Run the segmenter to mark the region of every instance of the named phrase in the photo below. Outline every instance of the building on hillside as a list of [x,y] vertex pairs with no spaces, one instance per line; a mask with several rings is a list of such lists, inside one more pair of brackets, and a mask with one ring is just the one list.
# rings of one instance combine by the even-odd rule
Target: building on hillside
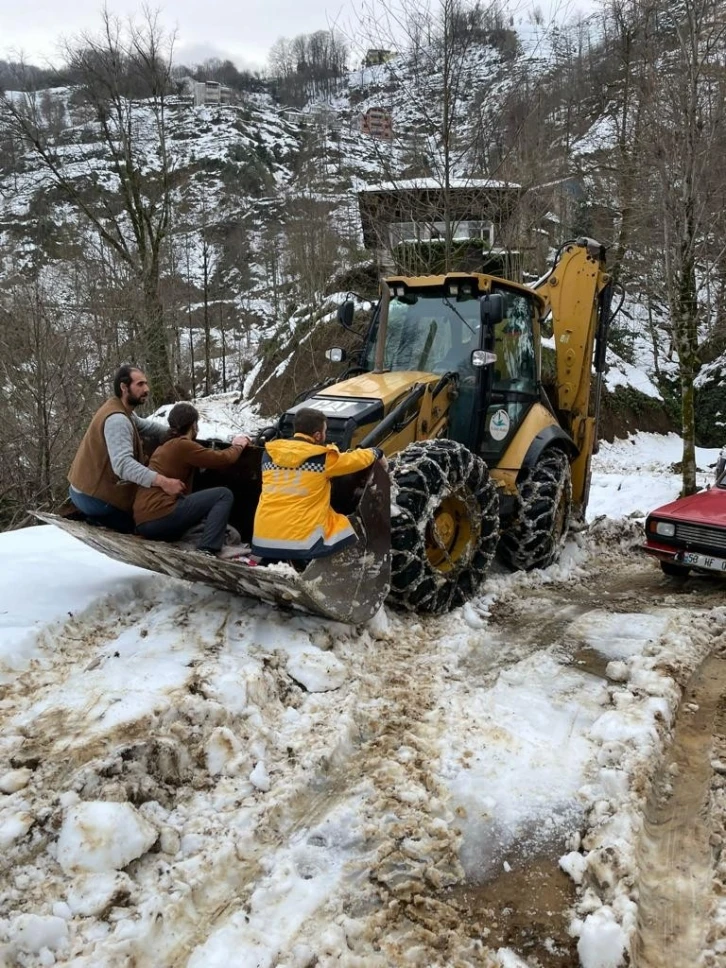
[[393,131],[392,114],[388,109],[380,107],[371,107],[361,117],[360,127],[361,133],[385,140],[392,140],[393,136]]
[[396,51],[388,49],[367,49],[363,64],[364,67],[379,66],[393,59],[396,55]]
[[375,252],[375,259],[383,273],[422,274],[444,272],[447,235],[450,240],[449,264],[460,270],[486,272],[521,281],[525,267],[523,256],[534,243],[525,236],[521,222],[521,199],[524,191],[520,185],[489,179],[457,179],[446,189],[434,178],[418,178],[365,188],[357,193],[365,248]]
[[184,80],[185,94],[193,99],[194,106],[200,106],[218,104],[228,104],[236,100],[236,92],[217,81],[197,81],[187,76]]

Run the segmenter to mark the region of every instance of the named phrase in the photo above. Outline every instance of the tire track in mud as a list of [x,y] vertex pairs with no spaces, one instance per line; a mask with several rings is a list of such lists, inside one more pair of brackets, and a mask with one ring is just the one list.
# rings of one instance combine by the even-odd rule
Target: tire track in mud
[[[88,725],[86,710],[71,711],[62,704],[64,685],[72,675],[89,668],[89,663],[98,662],[98,653],[126,630],[135,626],[148,612],[148,602],[131,602],[110,600],[97,604],[70,618],[61,625],[40,630],[38,635],[43,659],[33,658],[28,669],[18,674],[12,686],[4,691],[1,707],[2,715],[0,722],[3,752],[14,766],[35,766],[54,752],[60,757],[69,755],[70,750],[66,745],[68,735],[78,736]],[[24,706],[29,697],[32,707],[40,707],[36,715],[30,720]],[[42,707],[44,701],[57,695],[62,701],[56,706]],[[66,760],[62,768],[70,768]]]
[[[388,634],[360,650],[354,641],[345,655],[351,670],[347,699],[355,701],[354,735],[338,736],[331,726],[332,740],[314,772],[291,768],[285,775],[286,787],[271,810],[259,799],[254,826],[255,840],[224,854],[222,867],[195,870],[193,878],[170,870],[158,890],[167,894],[162,916],[140,948],[130,943],[127,964],[140,968],[183,968],[192,953],[235,912],[242,911],[270,868],[260,862],[325,818],[340,802],[356,798],[362,803],[364,840],[354,855],[338,892],[300,933],[312,940],[337,917],[354,918],[360,930],[345,937],[352,964],[381,968],[404,963],[425,968],[494,964],[486,944],[510,944],[525,956],[535,953],[541,966],[572,966],[573,942],[553,919],[568,905],[568,897],[542,888],[558,857],[529,859],[516,888],[511,877],[491,880],[482,890],[467,891],[458,857],[461,838],[445,792],[434,775],[440,735],[436,707],[446,689],[447,656],[439,640],[448,631],[440,618],[417,622],[396,617]],[[673,607],[705,609],[716,602],[716,591],[691,582],[676,586],[652,569],[643,576],[644,561],[633,563],[621,553],[588,562],[579,584],[567,581],[504,590],[491,608],[490,626],[507,644],[488,667],[458,666],[453,676],[474,675],[484,686],[532,652],[563,640],[572,621],[592,610],[642,611],[645,596],[651,610]],[[117,615],[98,621],[76,660],[77,666],[118,632]],[[564,648],[562,656],[581,666],[580,642]],[[549,958],[541,945],[546,931],[560,949]],[[193,797],[195,789],[184,783],[175,792],[181,802]],[[527,914],[521,926],[513,925],[508,910],[514,907]],[[345,951],[340,959],[320,957],[318,963],[347,965]],[[189,671],[197,687],[205,664]],[[140,613],[124,615],[124,628],[133,625]],[[60,773],[45,778],[44,786],[61,781]],[[531,947],[533,930],[541,932],[536,950]],[[55,666],[62,675],[69,656]],[[273,713],[265,727],[275,730]],[[605,668],[586,670],[602,676]]]
[[[360,681],[356,703],[357,747],[321,766],[319,774],[296,789],[267,817],[260,817],[260,849],[240,867],[235,900],[210,905],[183,947],[185,954],[204,942],[234,911],[244,907],[263,874],[257,862],[262,853],[282,847],[292,837],[319,822],[338,804],[363,792],[366,841],[357,860],[354,856],[339,892],[300,934],[312,943],[337,916],[356,919],[357,927],[345,941],[352,958],[365,958],[370,968],[402,963],[425,966],[494,964],[488,944],[510,944],[525,957],[534,953],[541,966],[575,966],[578,962],[574,940],[569,936],[567,910],[575,901],[575,887],[557,867],[562,845],[553,845],[552,856],[527,857],[523,869],[472,889],[467,886],[459,862],[460,835],[447,798],[429,766],[437,755],[436,689],[441,693],[447,656],[438,645],[442,621],[433,619],[407,627],[397,621],[394,634],[360,659],[353,673]],[[493,681],[501,671],[535,651],[564,642],[570,624],[590,611],[642,612],[644,596],[653,604],[647,611],[680,607],[708,608],[716,590],[675,587],[656,570],[643,571],[644,562],[617,551],[602,561],[591,559],[579,581],[551,582],[521,590],[506,590],[493,605],[491,625],[505,642],[508,629],[512,636],[491,667],[479,670],[483,686]],[[605,660],[587,655],[580,641],[562,645],[562,659],[604,678]],[[181,948],[169,964],[185,965]],[[340,963],[321,956],[319,964]]]
[[[114,655],[109,649],[125,632],[145,622],[159,601],[147,594],[129,601],[106,601],[72,617],[59,628],[41,631],[44,653],[42,665],[36,662],[16,679],[12,696],[3,703],[0,725],[6,742],[12,742],[14,720],[16,724],[15,748],[11,751],[3,744],[13,766],[34,766],[40,762],[55,761],[56,772],[46,777],[62,783],[81,763],[108,750],[109,734],[98,728],[91,740],[83,737],[90,724],[101,722],[105,713],[102,708],[91,718],[92,701],[88,706],[72,709],[63,702],[64,688],[73,676],[96,669]],[[129,740],[143,733],[150,723],[141,719],[127,725]],[[24,699],[32,696],[31,708],[38,707],[37,714],[28,721],[26,712],[18,710]],[[182,628],[193,607],[178,605],[178,626]]]
[[[367,733],[362,761],[366,779],[373,789],[364,808],[373,849],[360,866],[375,894],[358,903],[370,928],[352,948],[362,955],[371,943],[385,965],[406,964],[425,966],[482,964],[483,946],[462,919],[460,910],[446,899],[445,891],[465,877],[459,859],[461,837],[446,789],[436,778],[433,771],[439,756],[440,725],[435,707],[441,693],[446,658],[440,645],[441,620],[431,620],[398,633],[381,655],[372,680],[367,685]],[[376,696],[382,682],[384,695]]]
[[655,777],[645,812],[643,835],[639,847],[638,910],[638,928],[633,947],[633,968],[662,968],[666,956],[669,968],[692,968],[702,962],[709,930],[709,907],[713,876],[714,819],[711,807],[711,793],[714,782],[714,746],[726,750],[726,716],[723,711],[726,691],[726,650],[719,655],[711,655],[694,674],[686,687],[675,724],[673,739],[662,768]]
[[[443,629],[442,620],[429,620],[405,630],[380,656],[370,690],[386,682],[384,693],[374,703],[364,747],[358,759],[375,791],[367,806],[371,825],[382,818],[376,838],[378,845],[372,855],[365,858],[365,873],[376,897],[357,895],[352,910],[360,912],[368,927],[359,935],[381,958],[370,965],[482,965],[495,962],[490,947],[511,944],[525,956],[535,951],[541,966],[577,966],[576,943],[569,935],[567,909],[575,900],[575,886],[557,866],[565,845],[553,845],[552,856],[523,856],[523,867],[479,885],[468,885],[458,858],[462,839],[445,790],[430,769],[439,756],[437,741],[441,734],[433,710],[445,692],[447,655],[439,642]],[[504,591],[490,608],[490,626],[502,643],[501,650],[473,650],[454,673],[483,688],[492,684],[503,670],[520,662],[533,652],[563,641],[569,626],[580,616],[602,608],[601,589],[574,589],[571,580],[531,587]],[[420,788],[421,796],[398,797],[396,791],[411,785]],[[363,955],[366,949],[355,939],[347,941],[352,951]],[[632,599],[624,599],[619,610],[631,610]],[[543,620],[543,603],[552,607]]]
[[[214,882],[214,872],[195,886],[193,920],[180,905],[174,917],[165,912],[166,930],[173,929],[178,941],[167,953],[162,964],[181,967],[218,930],[248,908],[252,894],[270,872],[270,858],[327,817],[344,801],[357,802],[362,839],[352,851],[338,890],[288,943],[287,951],[303,938],[313,947],[335,920],[355,923],[343,950],[329,960],[319,951],[317,964],[362,964],[374,968],[406,963],[421,968],[456,965],[481,968],[492,963],[483,941],[485,927],[447,889],[464,878],[459,859],[460,833],[445,790],[435,776],[440,732],[436,709],[446,657],[440,646],[440,619],[407,627],[397,622],[385,641],[351,656],[351,680],[356,683],[354,748],[332,750],[315,775],[287,779],[287,791],[267,813],[261,808],[253,845],[224,876],[223,891]],[[137,954],[137,965],[146,964]]]
[[[602,555],[591,556],[578,580],[555,581],[528,587],[523,597],[515,585],[496,600],[490,610],[492,627],[502,639],[504,648],[495,665],[485,658],[468,661],[467,671],[485,684],[493,682],[502,670],[517,663],[535,651],[549,647],[564,662],[605,680],[608,660],[577,637],[578,620],[592,613],[651,614],[685,611],[706,616],[712,607],[723,603],[723,583],[699,575],[684,582],[668,579],[651,559],[604,548]],[[500,875],[482,885],[456,889],[471,910],[488,912],[489,943],[510,945],[524,957],[534,953],[541,968],[580,965],[575,939],[570,938],[568,908],[574,907],[577,892],[574,883],[559,870],[558,860],[563,850],[554,845],[551,856],[528,857],[523,870]],[[670,824],[670,839],[659,836],[651,840],[650,862],[657,871],[650,886],[656,895],[642,917],[649,921],[648,933],[649,960],[632,962],[638,968],[694,968],[698,962],[692,944],[681,959],[672,959],[670,945],[663,942],[679,919],[688,922],[687,938],[694,934],[692,889],[684,901],[678,897],[684,881],[672,875],[677,861],[682,868],[699,804],[689,802],[689,797],[708,796],[709,768],[705,780],[697,766],[692,775],[689,757],[685,757],[671,783],[691,792],[682,793],[683,807]],[[698,870],[693,872],[693,883],[698,885],[699,937],[706,935],[705,913],[712,873],[707,859],[714,825],[706,823],[699,844]],[[709,707],[700,717],[699,742],[705,749],[713,737],[707,723],[713,724],[713,695]],[[726,704],[723,700],[723,760],[726,773]],[[659,879],[665,884],[663,896],[658,896]],[[671,829],[688,818],[680,831]],[[726,692],[726,678],[721,679],[721,689]],[[544,938],[550,939],[550,948],[543,947]]]

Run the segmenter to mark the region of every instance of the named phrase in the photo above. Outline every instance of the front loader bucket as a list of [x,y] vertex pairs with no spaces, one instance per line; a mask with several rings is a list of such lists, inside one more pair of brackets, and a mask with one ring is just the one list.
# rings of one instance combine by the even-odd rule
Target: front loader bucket
[[388,593],[390,585],[390,480],[382,467],[376,461],[352,519],[360,538],[357,544],[335,555],[311,561],[302,573],[297,573],[290,565],[252,566],[233,560],[218,559],[164,542],[155,542],[44,512],[34,512],[38,519],[61,528],[94,549],[119,561],[188,581],[199,581],[228,592],[253,598],[284,608],[295,609],[344,623],[355,624],[367,621],[375,614]]

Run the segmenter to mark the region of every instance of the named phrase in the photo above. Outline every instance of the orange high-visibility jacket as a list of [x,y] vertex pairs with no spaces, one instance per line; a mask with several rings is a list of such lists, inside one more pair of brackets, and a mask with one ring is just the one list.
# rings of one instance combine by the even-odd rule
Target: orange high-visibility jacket
[[378,448],[362,449],[341,453],[335,445],[317,444],[307,435],[297,434],[291,439],[278,439],[266,444],[262,462],[262,492],[255,516],[252,551],[261,557],[283,559],[306,559],[324,556],[342,549],[358,539],[347,517],[334,511],[330,506],[331,478],[357,472],[370,466],[383,453]]

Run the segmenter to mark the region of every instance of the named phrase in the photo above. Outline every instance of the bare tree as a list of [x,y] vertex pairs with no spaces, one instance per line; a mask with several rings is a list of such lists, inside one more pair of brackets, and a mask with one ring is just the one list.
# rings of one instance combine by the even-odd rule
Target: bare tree
[[88,411],[100,396],[99,361],[89,366],[84,359],[84,346],[90,342],[93,320],[63,299],[63,306],[37,278],[30,281],[20,279],[0,293],[0,482],[0,526],[15,526],[25,519],[28,509],[34,507],[53,507],[67,492],[66,473],[69,453],[75,447],[86,425]]
[[673,343],[678,354],[683,446],[683,492],[688,495],[696,490],[694,380],[700,367],[699,351],[710,308],[705,302],[707,273],[724,260],[723,177],[721,162],[726,142],[725,86],[722,63],[726,52],[726,30],[722,5],[714,0],[682,0],[666,12],[651,7],[650,13],[670,27],[668,45],[650,62],[648,113],[647,166],[657,174],[653,195],[659,222],[666,296],[670,313]]
[[284,259],[291,287],[303,302],[313,310],[319,309],[326,286],[340,264],[340,239],[331,216],[331,204],[316,197],[310,192],[292,199],[289,203],[285,226],[285,238]]
[[[419,206],[400,220],[404,230],[415,224],[415,234],[405,252],[406,271],[435,272],[455,268],[479,245],[480,263],[466,268],[483,268],[494,225],[494,246],[501,247],[511,241],[498,233],[506,223],[516,236],[514,248],[522,249],[522,231],[528,231],[528,212],[522,207],[515,230],[512,211],[500,212],[491,204],[493,181],[521,184],[526,187],[566,174],[559,138],[547,138],[546,113],[546,71],[537,60],[537,44],[523,48],[508,15],[498,3],[473,0],[419,0],[413,5],[386,0],[364,7],[360,34],[383,49],[395,38],[400,53],[377,68],[368,94],[361,74],[361,111],[371,105],[391,111],[393,140],[374,144],[373,152],[393,196],[398,196],[407,182],[423,189],[433,187],[428,213]],[[536,32],[544,38],[548,32],[544,27]],[[553,145],[557,145],[557,157],[553,163]],[[510,269],[519,273],[519,263]]]
[[327,96],[334,92],[346,69],[348,50],[341,34],[332,29],[297,36],[292,40],[280,37],[270,50],[268,59],[272,78],[282,99],[292,104],[302,104],[306,99],[320,95]]
[[[171,85],[170,71],[173,40],[160,26],[156,15],[147,10],[142,23],[122,23],[104,10],[101,29],[99,36],[83,35],[79,40],[66,46],[67,67],[79,86],[79,106],[84,122],[66,127],[60,124],[57,114],[49,113],[44,98],[31,91],[20,96],[0,95],[0,124],[32,150],[49,178],[92,225],[101,239],[127,267],[136,281],[141,297],[137,326],[155,399],[173,399],[175,391],[169,356],[167,327],[160,289],[162,246],[169,230],[172,163],[168,151],[166,97]],[[96,177],[98,141],[109,159],[113,177],[105,180]]]

